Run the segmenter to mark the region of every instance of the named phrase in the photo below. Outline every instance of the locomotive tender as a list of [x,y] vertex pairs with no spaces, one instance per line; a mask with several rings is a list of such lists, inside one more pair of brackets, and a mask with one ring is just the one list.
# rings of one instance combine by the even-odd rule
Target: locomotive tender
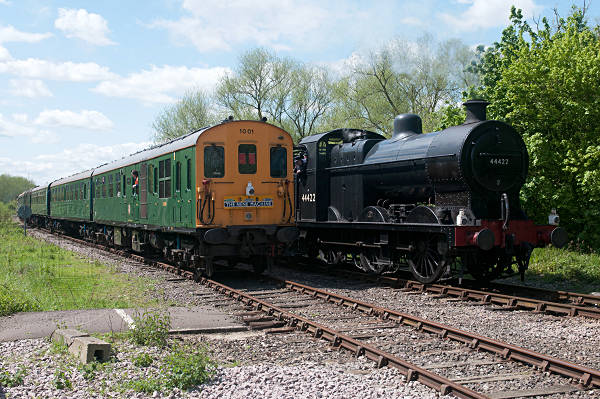
[[360,269],[376,273],[392,272],[407,265],[415,278],[424,283],[431,283],[457,272],[461,275],[467,272],[479,280],[493,279],[510,272],[515,264],[523,278],[533,247],[550,244],[560,248],[567,243],[566,231],[555,225],[540,226],[527,219],[520,205],[519,192],[526,179],[528,167],[528,153],[522,137],[507,123],[485,119],[487,101],[471,100],[464,103],[468,115],[464,123],[438,132],[422,134],[421,119],[412,113],[395,117],[393,136],[388,139],[376,133],[361,130],[341,129],[307,137],[298,144],[307,159],[306,167],[298,172],[296,181],[297,205],[296,218],[302,250],[329,263],[337,263],[351,258]]
[[18,196],[18,203],[32,208],[32,223],[79,236],[90,240],[133,250],[137,252],[162,251],[165,257],[181,266],[196,270],[197,274],[213,275],[215,260],[240,261],[252,263],[256,271],[262,271],[282,248],[297,239],[297,231],[293,218],[294,196],[292,180],[293,141],[288,132],[262,121],[233,121],[231,117],[226,121],[93,169],[30,190]]

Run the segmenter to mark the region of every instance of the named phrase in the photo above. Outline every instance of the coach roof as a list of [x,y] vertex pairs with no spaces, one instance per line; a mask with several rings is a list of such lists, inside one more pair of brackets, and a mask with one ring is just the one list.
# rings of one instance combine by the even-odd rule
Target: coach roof
[[202,133],[211,127],[207,127],[165,143],[154,146],[130,155],[96,168],[93,172],[93,176],[103,173],[141,162],[147,160],[155,158],[159,156],[180,150],[195,145],[198,138]]
[[93,169],[89,169],[89,170],[82,172],[77,173],[67,177],[59,179],[51,183],[50,186],[53,187],[64,184],[76,181],[83,179],[90,178],[92,175]]

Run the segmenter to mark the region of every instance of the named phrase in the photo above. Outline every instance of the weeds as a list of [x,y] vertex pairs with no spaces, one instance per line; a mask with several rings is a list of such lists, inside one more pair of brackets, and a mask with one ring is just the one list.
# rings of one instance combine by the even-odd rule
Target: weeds
[[163,361],[156,376],[152,376],[142,379],[126,382],[124,387],[138,392],[149,393],[156,391],[160,392],[177,388],[184,390],[200,385],[211,379],[215,372],[216,368],[216,363],[207,356],[206,349],[202,348],[187,346],[175,347],[172,352]]
[[55,371],[54,376],[53,383],[56,388],[61,390],[66,389],[72,389],[72,383],[68,377],[65,370],[61,368]]
[[208,357],[204,348],[192,347],[178,347],[172,354],[168,356],[162,368],[162,371],[166,377],[166,386],[168,389],[177,388],[184,390],[204,383],[210,379],[214,375],[216,364]]
[[4,371],[0,372],[0,385],[9,388],[18,386],[23,384],[24,378],[27,374],[27,369],[22,364],[14,374],[9,373],[8,371]]
[[82,373],[85,380],[90,381],[94,379],[96,375],[99,368],[99,363],[97,362],[92,362],[90,363],[81,365],[80,370]]
[[130,382],[126,384],[126,388],[133,389],[134,391],[149,394],[151,394],[156,391],[159,392],[163,390],[163,381],[159,378],[144,378],[146,379],[135,380]]
[[154,359],[149,354],[145,353],[141,353],[133,358],[133,363],[138,367],[143,368],[148,367],[152,364]]
[[150,309],[145,311],[142,313],[137,313],[132,317],[135,327],[128,331],[129,339],[134,343],[138,345],[164,347],[166,346],[171,322],[170,320],[170,316],[167,310]]

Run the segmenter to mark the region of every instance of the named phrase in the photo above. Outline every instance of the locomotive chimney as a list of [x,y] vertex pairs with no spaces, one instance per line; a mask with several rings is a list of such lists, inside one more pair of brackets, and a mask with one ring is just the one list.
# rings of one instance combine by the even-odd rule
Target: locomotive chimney
[[489,102],[479,99],[472,99],[462,103],[466,110],[466,117],[465,124],[483,121],[487,120],[486,119],[486,108]]
[[392,137],[395,138],[405,138],[413,135],[422,133],[422,122],[420,117],[415,114],[407,113],[405,114],[401,114],[395,117],[394,122],[394,129]]

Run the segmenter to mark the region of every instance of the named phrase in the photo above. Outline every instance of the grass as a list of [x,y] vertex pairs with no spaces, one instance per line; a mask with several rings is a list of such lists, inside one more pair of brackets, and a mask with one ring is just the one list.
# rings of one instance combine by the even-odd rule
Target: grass
[[0,317],[21,311],[37,311],[106,308],[123,308],[155,306],[160,304],[157,298],[147,294],[157,289],[153,280],[136,277],[118,272],[115,267],[108,266],[96,261],[91,261],[74,253],[41,241],[29,236],[25,237],[21,228],[6,217],[7,207],[0,203]]
[[529,268],[526,274],[525,280],[533,279],[538,281],[555,285],[558,288],[586,293],[584,292],[600,291],[600,255],[596,253],[582,253],[575,250],[565,249],[550,248],[539,248],[534,250],[530,262]]

